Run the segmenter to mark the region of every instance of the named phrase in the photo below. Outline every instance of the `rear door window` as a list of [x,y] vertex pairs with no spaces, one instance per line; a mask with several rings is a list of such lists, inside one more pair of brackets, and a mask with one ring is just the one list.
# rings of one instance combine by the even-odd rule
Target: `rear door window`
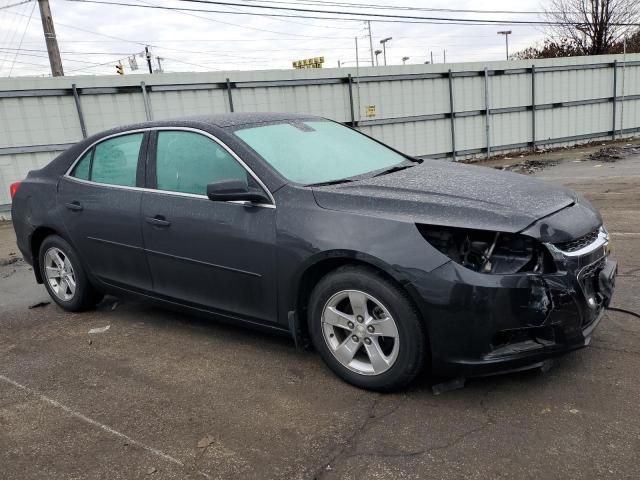
[[206,195],[206,188],[209,183],[226,180],[239,180],[248,185],[249,178],[247,170],[222,146],[206,136],[194,132],[184,131],[159,131],[157,138],[156,171],[157,189],[166,191],[202,195]]
[[106,140],[100,143],[95,147],[90,169],[90,180],[94,182],[106,184],[132,187],[136,185],[136,179],[138,160],[140,149],[144,135],[143,133],[137,133],[135,134],[123,135]]

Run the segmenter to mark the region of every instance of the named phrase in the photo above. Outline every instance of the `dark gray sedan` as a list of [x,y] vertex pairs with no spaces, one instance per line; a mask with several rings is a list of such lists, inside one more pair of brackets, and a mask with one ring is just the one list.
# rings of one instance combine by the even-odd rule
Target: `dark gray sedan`
[[536,367],[551,357],[586,345],[612,295],[617,265],[608,256],[608,235],[596,210],[577,193],[520,175],[448,162],[414,159],[340,124],[322,118],[287,114],[231,114],[141,124],[114,129],[82,141],[12,187],[12,216],[20,250],[56,303],[70,312],[91,308],[106,294],[128,294],[292,335],[298,345],[313,344],[329,367],[347,382],[369,389],[390,390],[405,386],[425,368],[438,376],[467,376]]

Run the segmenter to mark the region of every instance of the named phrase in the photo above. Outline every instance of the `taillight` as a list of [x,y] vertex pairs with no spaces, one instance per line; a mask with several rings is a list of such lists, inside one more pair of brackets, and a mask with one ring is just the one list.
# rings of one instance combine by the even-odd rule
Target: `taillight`
[[21,182],[15,182],[10,185],[10,196],[12,200],[13,200],[18,191],[19,188],[21,184]]

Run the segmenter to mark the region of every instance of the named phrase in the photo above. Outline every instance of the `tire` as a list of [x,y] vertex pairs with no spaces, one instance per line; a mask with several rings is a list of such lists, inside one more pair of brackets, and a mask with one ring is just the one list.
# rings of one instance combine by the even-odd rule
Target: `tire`
[[[44,284],[52,300],[66,311],[75,312],[83,311],[93,307],[102,300],[104,294],[93,287],[80,260],[72,246],[65,240],[57,235],[52,235],[45,238],[40,247],[39,256],[39,267]],[[75,289],[71,286],[75,281]]]
[[427,335],[419,314],[406,293],[374,269],[360,266],[344,266],[328,274],[318,282],[311,294],[308,309],[308,327],[314,345],[329,368],[346,382],[361,388],[377,391],[392,391],[405,387],[419,374],[424,366],[428,350]]

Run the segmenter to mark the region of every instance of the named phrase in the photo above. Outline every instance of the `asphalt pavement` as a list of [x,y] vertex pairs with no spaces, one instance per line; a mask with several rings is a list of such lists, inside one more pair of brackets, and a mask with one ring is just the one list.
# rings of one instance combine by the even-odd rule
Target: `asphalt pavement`
[[[297,352],[291,340],[110,296],[94,311],[78,314],[65,313],[50,301],[43,287],[36,284],[29,266],[18,260],[11,225],[0,225],[0,478],[165,479],[202,478],[293,479],[579,479],[636,479],[640,477],[640,319],[618,312],[608,312],[588,347],[560,359],[547,373],[529,372],[469,380],[464,388],[434,396],[430,379],[425,376],[405,392],[385,395],[361,391],[342,382],[329,371],[314,352]],[[609,163],[567,156],[556,165],[537,171],[534,175],[582,191],[601,211],[612,236],[613,250],[621,269],[613,305],[640,312],[640,155],[634,155]]]

